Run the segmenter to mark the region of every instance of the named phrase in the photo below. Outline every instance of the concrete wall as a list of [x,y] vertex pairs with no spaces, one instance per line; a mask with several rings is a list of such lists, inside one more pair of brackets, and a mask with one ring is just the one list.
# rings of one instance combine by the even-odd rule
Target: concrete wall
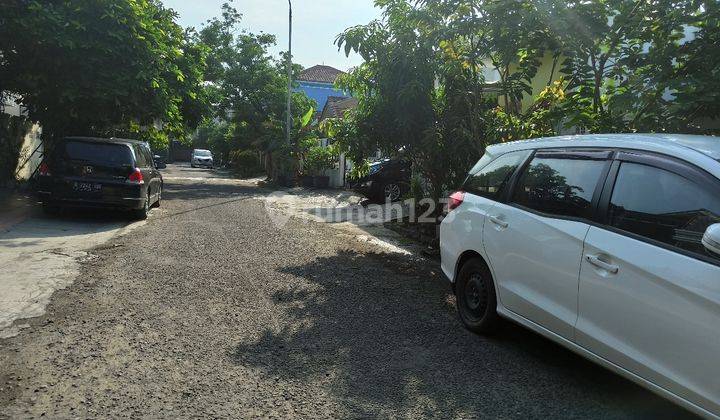
[[15,102],[14,98],[10,97],[6,97],[4,102],[0,111],[13,116],[19,116],[23,114],[23,111],[20,105]]
[[[28,180],[34,173],[42,161],[43,152],[42,141],[41,142],[42,128],[37,124],[33,124],[25,136],[19,155],[19,162],[15,172],[18,180]],[[11,97],[7,97],[2,105],[2,112],[16,117],[25,115],[24,109]]]
[[42,161],[43,154],[44,150],[42,146],[41,136],[42,130],[38,124],[34,124],[26,135],[21,149],[19,162],[16,171],[18,180],[29,180]]
[[[524,94],[521,103],[521,111],[525,113],[534,103],[535,98],[552,82],[556,81],[566,75],[560,72],[563,64],[563,59],[561,56],[555,64],[553,56],[550,52],[546,52],[546,54],[542,57],[540,65],[535,76],[530,83],[532,88],[532,94]],[[500,106],[505,106],[505,102],[503,96],[499,95],[498,100]],[[499,74],[495,71],[488,70],[488,73],[497,75],[493,82],[499,81]],[[510,73],[517,71],[517,65],[510,65]],[[486,62],[486,66],[492,66],[490,62]]]
[[[332,188],[343,188],[345,185],[345,178],[346,164],[345,155],[341,154],[338,159],[335,163],[335,168],[324,170],[324,175],[330,177],[329,186]],[[320,139],[319,144],[322,147],[328,147],[330,143],[328,139]]]

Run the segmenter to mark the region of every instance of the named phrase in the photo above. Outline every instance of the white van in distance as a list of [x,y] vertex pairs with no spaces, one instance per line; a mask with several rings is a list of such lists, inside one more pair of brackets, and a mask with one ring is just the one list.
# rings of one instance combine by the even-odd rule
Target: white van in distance
[[213,168],[214,166],[213,158],[212,153],[208,150],[199,149],[195,149],[192,153],[191,160],[191,167],[195,168],[200,167]]

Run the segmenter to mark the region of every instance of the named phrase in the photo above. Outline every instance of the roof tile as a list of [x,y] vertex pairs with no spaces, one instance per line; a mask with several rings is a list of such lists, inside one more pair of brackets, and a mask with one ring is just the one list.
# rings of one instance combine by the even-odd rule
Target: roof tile
[[329,66],[321,65],[317,65],[302,71],[298,77],[298,81],[303,81],[335,84],[336,79],[341,75],[345,73],[344,72]]

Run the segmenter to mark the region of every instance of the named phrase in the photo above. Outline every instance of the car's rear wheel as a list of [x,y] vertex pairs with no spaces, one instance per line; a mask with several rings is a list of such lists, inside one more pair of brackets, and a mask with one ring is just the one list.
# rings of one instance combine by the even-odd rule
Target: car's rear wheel
[[158,208],[161,207],[162,193],[162,187],[158,192],[157,199],[154,205],[154,207]]
[[470,330],[477,333],[486,334],[492,332],[498,327],[499,317],[496,311],[497,305],[495,288],[491,273],[486,264],[479,258],[473,258],[465,263],[460,270],[455,288],[457,305],[460,318],[464,325]]
[[134,214],[135,218],[139,220],[143,220],[147,219],[150,209],[150,195],[148,192],[148,195],[145,200],[142,208],[135,211]]

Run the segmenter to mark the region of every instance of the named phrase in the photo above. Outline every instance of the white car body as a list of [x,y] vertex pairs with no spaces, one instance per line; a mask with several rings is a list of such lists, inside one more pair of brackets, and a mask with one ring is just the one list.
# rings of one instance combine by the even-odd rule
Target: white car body
[[192,151],[191,160],[191,166],[194,167],[198,166],[203,167],[207,167],[211,168],[214,166],[214,162],[212,154],[210,151],[201,149],[196,149]]
[[[693,175],[704,173],[709,177],[700,187],[716,193],[720,180],[720,138],[703,136],[630,134],[626,135],[591,135],[548,138],[490,146],[486,155],[471,172],[476,174],[495,159],[516,152],[527,151],[528,157],[516,170],[505,199],[492,199],[466,192],[461,205],[450,212],[440,226],[442,269],[451,282],[455,282],[462,264],[470,257],[482,258],[489,268],[495,285],[498,314],[537,332],[704,417],[718,418],[720,414],[720,258],[698,256],[610,227],[604,200],[623,217],[640,224],[625,207],[614,206],[610,201],[624,188],[620,181],[609,183],[606,178],[616,177],[621,169],[630,172],[634,165],[645,166],[632,160],[636,156],[691,167]],[[533,158],[563,160],[563,152],[610,151],[608,169],[601,177],[593,196],[592,219],[548,215],[516,204],[513,199],[526,196],[532,187],[512,191]],[[574,197],[572,187],[564,191]],[[678,236],[687,232],[673,229]]]

